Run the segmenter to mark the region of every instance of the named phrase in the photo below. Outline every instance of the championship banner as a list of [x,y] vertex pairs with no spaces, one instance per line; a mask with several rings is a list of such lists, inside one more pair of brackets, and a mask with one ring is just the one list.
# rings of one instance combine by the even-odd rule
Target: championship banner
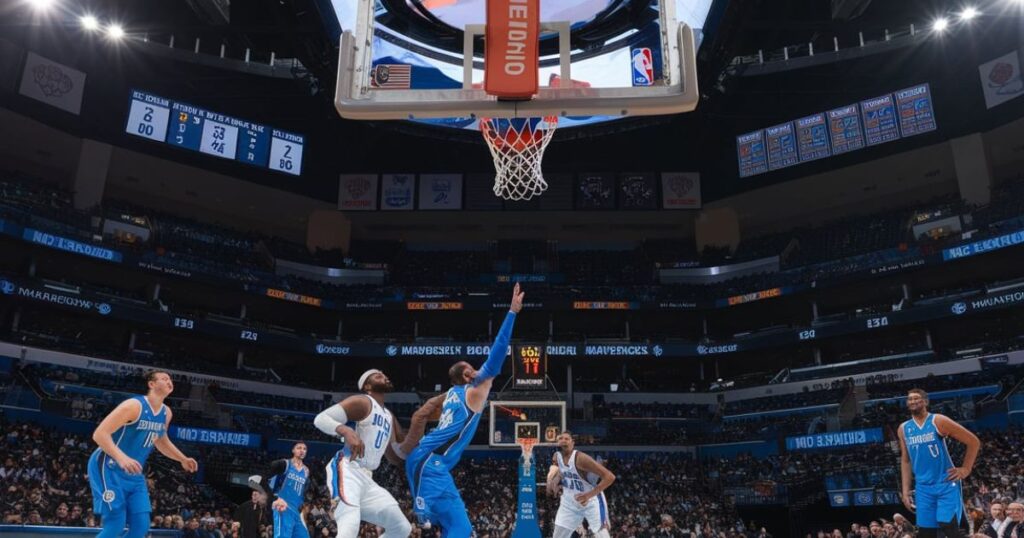
[[583,173],[578,176],[576,198],[576,208],[581,209],[615,209],[615,178],[611,174],[603,173]]
[[373,210],[377,209],[378,187],[378,176],[374,174],[340,174],[339,180],[338,209],[344,211],[358,211]]
[[86,76],[85,73],[48,59],[32,52],[28,52],[22,76],[19,92],[25,96],[66,111],[76,115],[80,114]]
[[415,180],[413,174],[384,174],[381,179],[381,184],[380,209],[385,210],[412,210]]
[[666,172],[661,174],[663,209],[700,209],[702,204],[701,195],[700,174],[695,172]]
[[460,174],[421,174],[419,184],[419,210],[457,210],[462,208],[462,187],[463,179]]
[[1014,50],[1000,57],[985,63],[979,66],[980,77],[987,109],[989,109],[1016,98],[1024,94],[1024,80],[1021,75],[1019,56],[1018,51]]
[[656,186],[654,174],[648,173],[621,173],[618,178],[621,209],[643,210],[656,208]]

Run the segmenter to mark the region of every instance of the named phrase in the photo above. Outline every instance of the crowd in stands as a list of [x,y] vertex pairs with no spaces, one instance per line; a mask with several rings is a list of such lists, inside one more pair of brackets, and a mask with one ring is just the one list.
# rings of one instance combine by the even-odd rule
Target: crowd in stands
[[[512,272],[541,274],[561,273],[567,286],[539,285],[534,296],[540,298],[544,293],[572,297],[573,286],[606,287],[609,299],[627,287],[630,298],[663,297],[680,292],[686,299],[719,298],[746,292],[799,283],[862,270],[870,265],[920,255],[908,246],[910,217],[921,208],[947,207],[956,202],[946,197],[909,207],[894,209],[764,236],[742,242],[734,252],[711,249],[697,255],[692,247],[678,248],[678,241],[646,241],[629,251],[598,251],[560,250],[542,241],[497,245],[481,251],[424,250],[393,242],[355,242],[348,254],[337,251],[310,252],[302,245],[272,236],[202,222],[120,200],[107,200],[98,215],[128,212],[153,229],[149,247],[134,245],[146,261],[227,278],[242,283],[263,283],[269,286],[321,297],[380,298],[381,288],[362,289],[272,273],[274,256],[317,265],[352,267],[368,261],[388,268],[390,287],[448,286],[459,292],[470,286],[484,291],[489,287],[481,282],[481,275]],[[93,213],[74,209],[68,190],[11,172],[0,174],[4,200],[0,211],[52,220],[59,233],[68,233],[67,226],[80,226],[79,233],[91,238],[97,231],[90,219]],[[656,286],[657,266],[696,262],[706,264],[729,263],[777,255],[782,257],[782,271],[772,274],[751,275],[709,286]],[[975,224],[988,227],[1024,214],[1016,201],[1023,182],[1016,180],[997,184],[991,205],[975,209]]]
[[[758,459],[748,455],[699,461],[687,455],[655,452],[626,455],[595,454],[619,477],[608,495],[613,524],[612,535],[630,537],[675,536],[744,538],[761,533],[761,528],[742,521],[723,488],[769,484],[790,485],[814,482],[821,492],[826,487],[894,486],[898,477],[898,454],[888,445],[878,444],[842,450],[782,454]],[[96,526],[85,474],[86,460],[95,446],[83,436],[48,430],[31,424],[6,422],[0,417],[4,434],[0,442],[0,488],[5,492],[0,506],[4,523],[70,526]],[[238,535],[234,504],[224,493],[225,486],[193,481],[169,462],[154,455],[147,470],[153,503],[153,527],[180,530],[189,538]],[[514,519],[516,459],[465,459],[455,471],[455,477],[479,536],[508,536]],[[998,508],[1024,496],[1024,461],[1018,456],[1024,433],[1019,429],[980,432],[984,453],[965,485],[965,500],[980,513],[997,514]],[[257,451],[191,446],[186,448],[201,460],[205,477],[219,479],[230,472],[259,473],[276,455]],[[323,483],[323,460],[312,456],[306,460],[314,475],[307,499],[307,522],[314,537],[335,535]],[[395,494],[405,512],[411,516],[410,499],[402,470],[384,463],[374,476],[376,481]],[[538,501],[542,533],[550,532],[557,501],[540,495]],[[892,533],[900,527],[912,533],[912,522],[896,519],[891,530],[880,520],[881,535],[869,528],[870,537],[898,538],[904,535]],[[995,523],[990,515],[976,523],[975,532],[984,532]],[[414,536],[434,537],[437,530],[417,527]],[[538,461],[547,461],[551,454],[543,450],[537,452]],[[376,530],[364,525],[362,536],[376,536]],[[260,536],[268,537],[273,529],[263,526]],[[831,538],[833,526],[823,530]],[[227,491],[238,498],[241,490]],[[955,461],[962,455],[954,448]]]

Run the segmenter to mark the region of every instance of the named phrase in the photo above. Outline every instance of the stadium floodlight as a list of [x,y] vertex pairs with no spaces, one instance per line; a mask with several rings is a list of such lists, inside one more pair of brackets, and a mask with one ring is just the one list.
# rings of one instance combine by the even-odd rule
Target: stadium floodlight
[[977,9],[971,6],[969,6],[964,8],[961,12],[959,16],[961,21],[967,21],[976,17],[981,14]]
[[56,0],[27,0],[27,2],[31,7],[37,11],[42,12],[47,11],[54,6]]
[[95,31],[99,29],[100,25],[98,20],[95,16],[91,15],[85,15],[80,18],[80,22],[82,26],[85,30],[91,31]]
[[948,27],[949,23],[948,19],[944,18],[945,17],[940,17],[934,21],[932,26],[933,30],[937,32],[941,32],[945,31]]
[[115,40],[119,40],[124,37],[125,33],[123,27],[118,24],[112,24],[107,27],[107,34],[110,38]]

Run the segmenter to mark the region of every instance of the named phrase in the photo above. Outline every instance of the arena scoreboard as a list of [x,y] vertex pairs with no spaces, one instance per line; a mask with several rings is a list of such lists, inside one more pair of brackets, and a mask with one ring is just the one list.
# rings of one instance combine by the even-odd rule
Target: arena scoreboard
[[514,359],[513,374],[513,388],[525,390],[540,390],[545,388],[546,383],[547,358],[545,345],[518,345],[513,348]]
[[221,158],[240,162],[292,175],[301,175],[304,142],[303,136],[245,120],[239,119],[137,90],[132,90],[126,130],[128,134]]

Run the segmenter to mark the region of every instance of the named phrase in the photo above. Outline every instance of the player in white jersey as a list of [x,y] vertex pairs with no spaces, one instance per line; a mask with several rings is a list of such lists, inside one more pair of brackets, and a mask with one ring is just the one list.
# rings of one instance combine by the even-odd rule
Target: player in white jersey
[[[564,430],[557,438],[558,450],[553,456],[553,463],[550,468],[547,479],[547,489],[550,496],[555,496],[561,487],[560,505],[556,515],[553,538],[569,538],[585,519],[590,529],[599,538],[610,538],[609,530],[608,505],[603,493],[616,479],[615,475],[588,455],[575,449],[574,441],[570,432]],[[594,484],[586,478],[590,474],[597,475],[599,480]]]
[[326,434],[343,438],[345,443],[326,467],[326,480],[334,508],[333,515],[336,521],[338,538],[355,538],[359,532],[360,520],[384,528],[383,538],[406,538],[411,532],[411,525],[392,495],[374,481],[372,475],[379,465],[383,456],[394,464],[401,465],[391,445],[401,438],[400,426],[392,413],[383,406],[385,393],[394,389],[390,381],[380,370],[370,369],[359,378],[359,387],[364,394],[350,396],[320,413],[313,421],[317,428]]

